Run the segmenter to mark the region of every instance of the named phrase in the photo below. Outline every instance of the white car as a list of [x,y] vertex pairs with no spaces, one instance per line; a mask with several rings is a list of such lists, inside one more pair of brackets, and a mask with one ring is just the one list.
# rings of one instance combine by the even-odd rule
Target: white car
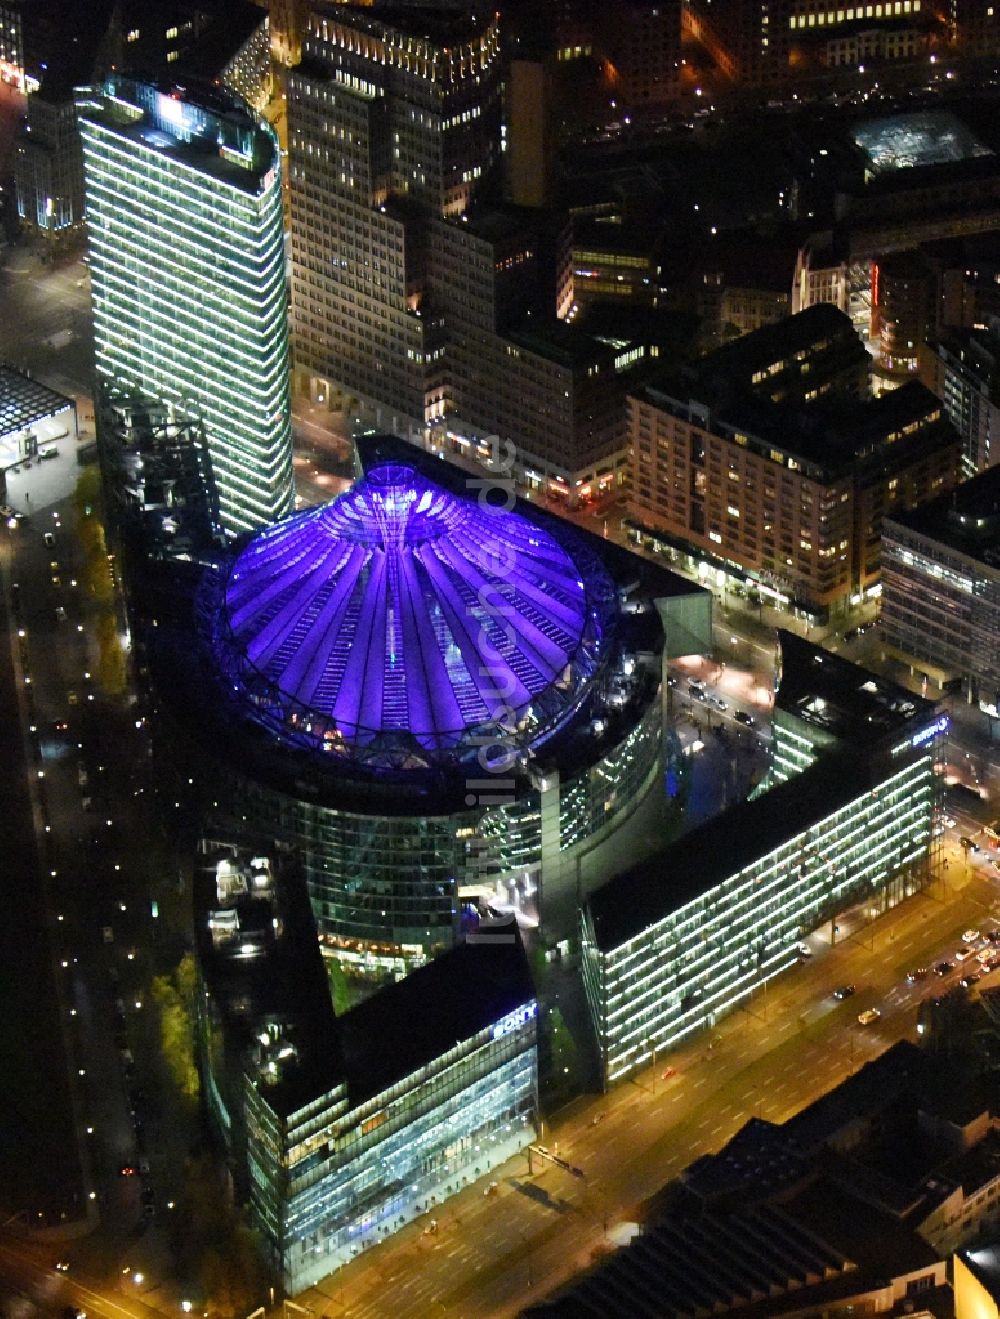
[[972,956],[973,951],[970,947],[960,946],[956,951],[955,956],[955,960],[960,963]]
[[970,928],[962,934],[962,943],[967,945],[975,943],[981,938],[981,934],[978,929]]

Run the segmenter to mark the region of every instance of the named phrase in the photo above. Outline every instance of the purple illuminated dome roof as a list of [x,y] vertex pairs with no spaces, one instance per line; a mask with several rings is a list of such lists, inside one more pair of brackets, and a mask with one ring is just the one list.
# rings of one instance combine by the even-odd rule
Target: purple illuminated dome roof
[[337,501],[290,517],[250,540],[232,563],[212,627],[227,674],[267,721],[330,752],[375,765],[406,767],[455,762],[498,740],[525,747],[551,736],[579,706],[610,650],[609,629],[617,608],[613,585],[595,558],[514,513],[451,493],[407,466],[378,466]]

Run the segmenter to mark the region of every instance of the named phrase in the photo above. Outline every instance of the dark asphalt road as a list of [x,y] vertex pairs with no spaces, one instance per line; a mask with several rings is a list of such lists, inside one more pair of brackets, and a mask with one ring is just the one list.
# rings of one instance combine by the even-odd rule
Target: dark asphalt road
[[38,854],[27,785],[29,767],[25,760],[11,643],[16,637],[17,622],[10,609],[29,610],[0,591],[0,819],[2,823],[2,852],[0,856],[0,1002],[3,1014],[0,1047],[0,1207],[9,1215],[21,1210],[58,1222],[62,1214],[77,1217],[84,1197],[83,1172],[76,1150],[73,1113],[54,972],[55,956],[42,883],[42,859]]

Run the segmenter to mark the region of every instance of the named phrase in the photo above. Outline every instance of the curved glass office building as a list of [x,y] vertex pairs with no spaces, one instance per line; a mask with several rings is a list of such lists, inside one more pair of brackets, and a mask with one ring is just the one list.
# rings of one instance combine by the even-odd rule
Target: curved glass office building
[[606,543],[526,507],[498,507],[466,490],[461,473],[415,456],[416,468],[372,452],[363,477],[337,501],[295,515],[255,535],[200,581],[196,604],[201,660],[197,689],[199,741],[226,769],[212,774],[219,812],[285,839],[302,857],[317,924],[328,950],[366,971],[399,973],[452,945],[477,909],[513,910],[557,939],[574,930],[581,855],[613,834],[661,776],[664,633],[655,588],[703,594]]
[[234,536],[286,516],[294,507],[287,314],[280,153],[275,132],[236,97],[220,89],[162,86],[112,74],[80,102],[97,375],[117,392],[134,390],[189,413],[196,408],[204,421],[223,529]]

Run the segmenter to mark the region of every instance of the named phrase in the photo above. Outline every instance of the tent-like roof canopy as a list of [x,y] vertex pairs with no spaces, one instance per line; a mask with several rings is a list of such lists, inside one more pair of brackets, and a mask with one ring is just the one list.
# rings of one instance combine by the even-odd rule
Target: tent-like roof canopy
[[472,497],[456,496],[405,465],[375,467],[347,493],[332,503],[294,515],[251,539],[232,563],[212,627],[227,673],[263,714],[328,750],[376,765],[407,767],[461,761],[492,745],[527,747],[553,734],[578,707],[610,647],[610,628],[618,606],[612,582],[594,560],[523,517]]

